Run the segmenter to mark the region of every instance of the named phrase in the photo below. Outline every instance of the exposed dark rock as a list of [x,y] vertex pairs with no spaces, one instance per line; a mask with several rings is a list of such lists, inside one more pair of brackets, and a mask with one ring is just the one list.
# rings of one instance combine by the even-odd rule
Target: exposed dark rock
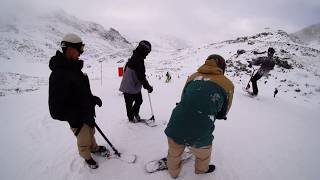
[[245,53],[246,51],[242,49],[238,49],[240,50],[237,50],[237,55],[240,55]]
[[260,52],[254,50],[252,53],[255,55],[262,54],[266,53],[266,51]]
[[239,37],[235,40],[238,42],[244,42],[248,40],[248,37]]

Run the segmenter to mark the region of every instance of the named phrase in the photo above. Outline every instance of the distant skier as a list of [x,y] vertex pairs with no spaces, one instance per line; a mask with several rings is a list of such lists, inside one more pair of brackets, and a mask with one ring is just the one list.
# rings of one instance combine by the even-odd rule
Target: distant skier
[[169,83],[171,80],[171,76],[169,72],[166,72],[166,81],[164,82]]
[[278,90],[279,89],[275,88],[274,93],[274,98],[275,98],[278,92]]
[[135,50],[133,50],[133,55],[129,59],[125,66],[123,78],[119,89],[122,93],[123,91],[126,106],[128,121],[135,123],[141,120],[139,113],[140,107],[143,101],[141,91],[142,87],[148,90],[148,93],[152,93],[153,87],[149,83],[146,78],[145,71],[145,67],[144,60],[151,51],[151,44],[145,40],[141,40]]
[[181,100],[173,110],[170,120],[165,130],[165,134],[167,135],[169,148],[167,158],[167,164],[170,175],[174,178],[178,177],[181,169],[181,156],[186,146],[190,146],[192,153],[196,156],[195,165],[195,174],[212,173],[215,169],[215,165],[209,165],[211,158],[213,136],[212,134],[215,127],[214,123],[216,119],[226,119],[226,116],[231,106],[233,97],[234,87],[233,83],[227,78],[224,75],[226,64],[224,58],[219,55],[213,54],[208,57],[205,62],[197,71],[189,77],[185,86],[182,92]]
[[[250,61],[247,62],[249,63],[248,67],[252,68],[252,65],[260,65],[260,67],[256,74],[252,76],[250,80],[252,84],[252,90],[253,88],[252,94],[253,96],[257,96],[258,95],[258,91],[257,82],[262,76],[264,76],[268,75],[271,70],[274,69],[275,63],[273,56],[275,52],[274,48],[270,47],[269,49],[268,47],[268,56],[266,57],[259,57]],[[250,86],[248,86],[247,85],[246,90],[249,90]]]
[[91,153],[102,156],[106,156],[109,152],[105,146],[98,146],[94,137],[95,131],[95,105],[102,106],[102,102],[99,97],[92,95],[89,82],[88,76],[81,71],[83,67],[83,61],[79,60],[79,56],[84,52],[84,44],[80,37],[74,34],[66,34],[61,42],[62,52],[58,50],[55,56],[52,57],[49,63],[49,66],[52,71],[49,80],[49,108],[52,118],[68,122],[73,132],[77,139],[77,143],[80,156],[83,157],[90,168],[94,169],[98,168],[97,162],[92,158]]

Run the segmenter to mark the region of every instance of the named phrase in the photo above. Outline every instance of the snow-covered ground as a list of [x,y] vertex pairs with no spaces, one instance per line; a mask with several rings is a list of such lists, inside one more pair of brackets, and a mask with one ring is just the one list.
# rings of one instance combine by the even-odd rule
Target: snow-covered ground
[[[0,179],[6,180],[21,179],[29,180],[46,179],[58,180],[63,179],[73,180],[90,179],[111,179],[115,180],[136,179],[171,179],[166,171],[151,174],[147,174],[144,170],[144,164],[149,161],[166,155],[167,147],[166,136],[163,132],[172,110],[179,99],[186,77],[173,75],[173,79],[170,83],[166,83],[148,71],[150,82],[154,87],[154,91],[151,95],[156,121],[161,124],[156,127],[148,127],[142,124],[132,124],[127,121],[123,96],[118,91],[121,78],[117,77],[117,64],[103,64],[103,83],[98,78],[91,80],[93,93],[101,97],[103,101],[103,108],[97,108],[97,122],[113,144],[120,152],[137,154],[138,158],[136,164],[128,164],[115,159],[106,160],[101,158],[95,159],[101,164],[97,170],[88,169],[77,152],[75,139],[67,124],[63,122],[52,120],[49,115],[47,103],[48,94],[47,85],[43,85],[40,90],[18,95],[8,95],[0,98],[1,121],[2,127],[0,133],[2,147],[0,155]],[[320,144],[317,138],[320,134],[318,130],[320,123],[316,117],[320,117],[319,103],[312,106],[303,101],[295,103],[292,102],[297,100],[286,94],[280,94],[275,98],[266,85],[260,82],[260,95],[256,98],[248,97],[241,89],[241,85],[235,83],[236,87],[233,105],[226,121],[217,121],[214,141],[212,161],[217,167],[216,173],[204,175],[194,175],[194,162],[190,161],[184,165],[179,179],[255,180],[271,179],[276,180],[290,179],[295,180],[317,180],[320,176],[317,166],[319,161]],[[147,92],[143,91],[144,102],[141,109],[141,116],[147,118],[151,116]],[[108,145],[97,132],[97,141],[101,144]],[[100,66],[97,66],[97,77],[99,76],[98,70]]]

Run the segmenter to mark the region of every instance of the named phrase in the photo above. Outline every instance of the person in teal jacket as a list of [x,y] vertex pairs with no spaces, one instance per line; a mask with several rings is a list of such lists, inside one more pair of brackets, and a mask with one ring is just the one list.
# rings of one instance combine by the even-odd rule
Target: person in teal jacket
[[167,158],[167,164],[170,175],[174,178],[178,177],[181,169],[181,156],[183,153],[186,146],[190,146],[192,153],[196,156],[195,169],[195,174],[200,174],[213,172],[215,170],[215,166],[211,164],[209,165],[211,158],[213,136],[212,134],[215,127],[214,123],[216,119],[226,119],[226,116],[231,106],[233,97],[234,87],[233,83],[228,78],[224,76],[226,65],[224,58],[219,55],[213,54],[208,57],[205,62],[197,71],[189,77],[182,93],[181,100],[174,109],[169,122],[165,130],[165,134],[167,135],[169,148]]

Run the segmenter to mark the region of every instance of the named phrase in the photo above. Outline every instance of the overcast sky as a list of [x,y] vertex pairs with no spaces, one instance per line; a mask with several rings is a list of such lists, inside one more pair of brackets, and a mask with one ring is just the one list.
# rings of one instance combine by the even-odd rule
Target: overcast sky
[[21,11],[21,7],[28,9],[46,11],[59,8],[79,18],[96,22],[108,28],[113,27],[125,35],[132,39],[141,39],[147,33],[175,36],[198,44],[207,43],[234,38],[243,35],[251,35],[255,33],[263,31],[265,27],[270,27],[274,29],[281,29],[290,33],[312,24],[320,23],[320,0],[225,0],[221,1],[213,0],[113,0],[56,0],[47,2],[46,0],[0,0],[0,11],[5,12],[10,12]]

